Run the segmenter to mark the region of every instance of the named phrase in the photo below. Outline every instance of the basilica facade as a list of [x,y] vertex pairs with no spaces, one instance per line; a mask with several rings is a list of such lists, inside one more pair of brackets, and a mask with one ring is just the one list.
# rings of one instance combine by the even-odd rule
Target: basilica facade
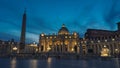
[[115,31],[104,30],[98,29],[88,29],[85,34],[84,38],[80,38],[79,33],[76,32],[70,33],[66,26],[63,24],[61,28],[59,30],[57,34],[47,35],[45,33],[41,33],[40,35],[39,42],[39,51],[40,53],[43,52],[61,53],[77,53],[83,55],[87,55],[92,54],[100,56],[100,55],[103,56],[109,56],[120,55],[120,23],[117,23],[118,27],[119,28]]
[[65,53],[75,53],[73,52],[79,53],[80,51],[79,52],[80,48],[79,47],[80,43],[79,42],[80,38],[78,33],[77,32],[73,32],[71,35],[70,33],[66,26],[63,24],[61,28],[59,30],[57,34],[47,35],[44,33],[40,34],[39,43],[39,48],[40,46],[39,51],[42,52],[50,52]]

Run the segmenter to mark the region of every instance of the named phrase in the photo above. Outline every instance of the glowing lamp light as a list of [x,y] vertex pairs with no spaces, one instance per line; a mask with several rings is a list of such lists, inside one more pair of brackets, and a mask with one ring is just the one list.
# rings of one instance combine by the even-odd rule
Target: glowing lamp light
[[104,45],[104,48],[106,48],[106,45]]
[[73,47],[71,50],[74,51]]
[[116,40],[114,39],[113,37],[112,41]]
[[37,47],[36,49],[36,53],[38,51]]
[[98,40],[98,43],[100,43],[100,40]]
[[52,39],[52,36],[50,36],[50,39]]
[[31,44],[28,46],[37,47],[37,44]]
[[74,34],[76,37],[77,33],[76,32],[72,34]]
[[64,37],[67,38],[67,36]]
[[41,36],[44,36],[44,34],[41,34]]
[[17,50],[18,48],[17,47],[13,47],[13,50]]
[[90,42],[93,43],[93,41]]
[[77,44],[75,41],[75,46]]
[[115,53],[118,54],[119,53],[119,49],[115,49]]
[[107,42],[107,40],[104,41]]
[[116,53],[118,50],[119,49],[115,49]]
[[71,38],[71,36],[68,37]]

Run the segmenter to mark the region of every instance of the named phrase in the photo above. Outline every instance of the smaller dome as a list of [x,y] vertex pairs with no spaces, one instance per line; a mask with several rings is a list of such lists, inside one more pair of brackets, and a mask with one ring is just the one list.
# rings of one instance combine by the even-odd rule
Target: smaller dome
[[63,24],[61,28],[58,33],[59,34],[69,34],[69,30],[66,28],[64,24]]

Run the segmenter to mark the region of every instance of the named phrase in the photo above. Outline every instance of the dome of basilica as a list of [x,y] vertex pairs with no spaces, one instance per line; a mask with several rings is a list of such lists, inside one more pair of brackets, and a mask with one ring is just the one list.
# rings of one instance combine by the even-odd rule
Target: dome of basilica
[[65,34],[69,34],[69,30],[66,28],[64,24],[63,24],[61,28],[58,32],[59,35]]

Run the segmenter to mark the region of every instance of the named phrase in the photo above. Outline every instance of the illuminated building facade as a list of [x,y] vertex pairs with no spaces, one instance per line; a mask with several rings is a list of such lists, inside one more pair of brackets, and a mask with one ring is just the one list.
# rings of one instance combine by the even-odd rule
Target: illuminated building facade
[[40,33],[39,44],[40,49],[39,47],[39,52],[50,52],[65,53],[75,53],[73,52],[79,53],[80,52],[79,49],[80,51],[79,44],[80,46],[79,39],[79,34],[75,32],[71,34],[70,33],[69,31],[64,24],[63,24],[61,28],[58,32],[58,34],[47,35],[43,33],[41,35]]
[[100,53],[102,50],[102,48],[106,47],[106,49],[107,47],[110,53],[110,55],[119,55],[120,53],[120,23],[116,23],[118,24],[118,30],[114,31],[103,30],[93,29],[88,29],[86,33],[85,32],[85,37],[87,41],[86,46],[87,44],[88,52],[91,51],[93,51],[93,54],[98,55],[100,55]]

